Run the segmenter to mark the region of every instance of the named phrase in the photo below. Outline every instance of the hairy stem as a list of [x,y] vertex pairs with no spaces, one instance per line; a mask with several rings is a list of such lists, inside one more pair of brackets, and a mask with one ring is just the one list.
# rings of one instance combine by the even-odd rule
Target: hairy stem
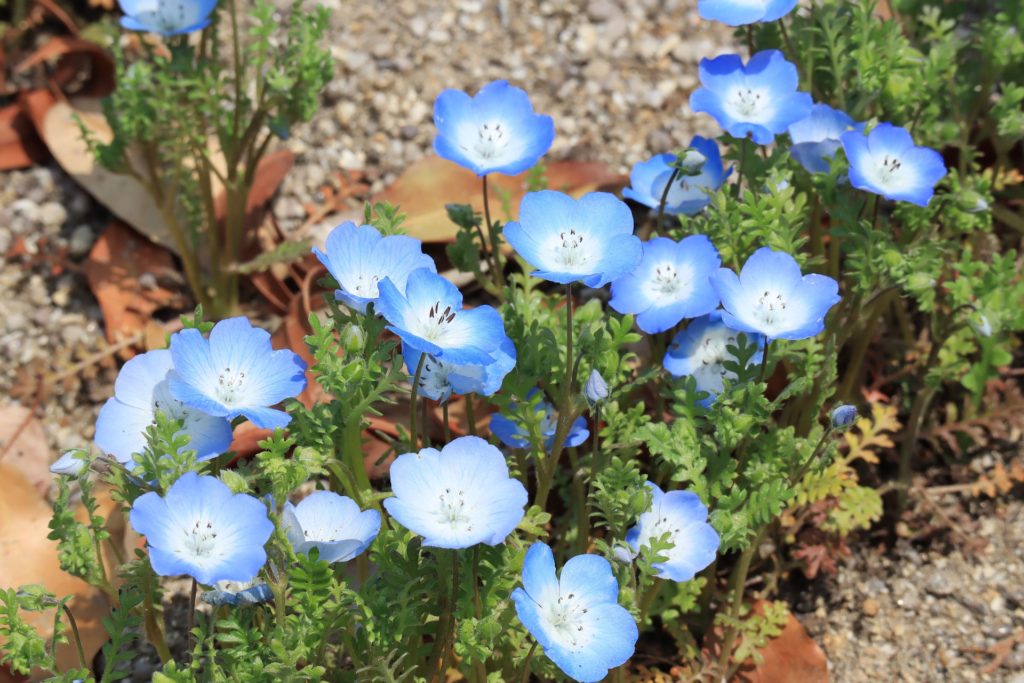
[[410,428],[410,447],[412,451],[416,451],[418,442],[417,433],[417,417],[416,413],[418,389],[427,356],[426,352],[421,354],[414,376],[411,389],[409,426]]
[[562,393],[556,430],[546,467],[538,466],[538,489],[535,503],[543,509],[552,486],[557,465],[575,415],[572,409],[573,359],[573,310],[572,283],[567,283],[566,288],[566,369],[562,387]]

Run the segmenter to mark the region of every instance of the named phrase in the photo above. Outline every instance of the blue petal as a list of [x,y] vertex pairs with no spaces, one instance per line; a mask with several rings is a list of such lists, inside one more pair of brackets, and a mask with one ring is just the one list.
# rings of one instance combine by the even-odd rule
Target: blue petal
[[526,432],[516,423],[507,417],[499,413],[495,413],[491,415],[489,426],[491,433],[507,446],[514,448],[524,448],[529,446],[529,441]]
[[592,606],[607,603],[617,604],[619,587],[609,562],[603,557],[593,554],[582,554],[569,559],[563,567],[559,576],[560,590],[562,594],[574,594],[583,606]]
[[[765,85],[774,93],[782,95],[795,92],[799,84],[799,75],[795,65],[787,61],[783,53],[778,50],[771,49],[758,52],[752,56],[744,68],[744,72],[748,77],[756,76],[759,82]],[[796,120],[803,118],[809,113],[811,102],[808,102],[806,109]]]
[[251,406],[241,409],[238,414],[243,415],[256,426],[265,429],[269,429],[286,428],[291,420],[291,416],[287,413],[283,411],[266,407]]
[[730,26],[741,26],[761,21],[766,10],[763,4],[737,1],[733,0],[698,0],[698,10],[700,17],[706,20],[719,21]]
[[565,447],[572,448],[580,445],[586,441],[590,435],[587,425],[586,419],[581,416],[575,419],[570,427],[569,432],[566,438]]
[[101,409],[96,423],[94,440],[99,450],[105,454],[111,455],[124,465],[131,462],[134,454],[140,453],[144,450],[146,443],[145,429],[153,423],[153,410],[145,410],[126,405],[115,398],[109,398]]
[[555,571],[554,557],[550,546],[542,542],[534,542],[525,554],[522,576],[523,585],[526,591],[533,600],[546,602],[548,597],[558,593],[559,586]]
[[754,292],[764,289],[787,291],[796,286],[802,279],[800,267],[794,258],[787,253],[773,250],[767,247],[762,247],[754,252],[745,263],[740,274],[740,281],[744,290],[750,292]]

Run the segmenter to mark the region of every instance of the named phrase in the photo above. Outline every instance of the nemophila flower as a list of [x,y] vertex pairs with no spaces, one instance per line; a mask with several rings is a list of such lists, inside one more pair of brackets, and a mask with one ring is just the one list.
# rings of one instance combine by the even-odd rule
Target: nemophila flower
[[214,590],[203,592],[200,597],[202,601],[215,606],[249,606],[269,602],[273,597],[273,593],[269,585],[265,583],[225,581],[219,581]]
[[521,202],[518,222],[510,222],[505,226],[504,235],[509,244],[536,269],[532,274],[536,277],[563,284],[579,281],[590,287],[599,287],[632,270],[639,261],[641,253],[640,240],[633,235],[633,216],[627,205],[612,194],[598,192],[590,193],[577,200],[561,192],[545,190],[526,194]]
[[399,456],[391,465],[390,474],[394,497],[385,499],[383,504],[389,514],[403,526],[424,538],[423,545],[451,549],[466,548],[481,543],[499,545],[516,527],[524,516],[528,493],[520,482],[510,477],[504,454],[479,436],[463,436],[450,442],[440,451],[430,448]]
[[[530,445],[528,429],[509,418],[499,413],[493,413],[489,425],[491,432],[504,444],[513,448],[525,448]],[[541,413],[540,426],[540,433],[544,438],[545,448],[550,449],[553,444],[557,428],[558,414],[552,404],[545,400],[541,400],[535,407],[536,412]],[[567,448],[578,446],[585,442],[590,435],[585,418],[581,416],[575,419],[570,426],[565,444]],[[538,391],[534,388],[527,396],[532,397]]]
[[252,581],[267,560],[264,546],[274,529],[264,502],[245,494],[236,494],[217,478],[189,472],[177,480],[163,496],[151,491],[140,496],[132,506],[129,517],[132,528],[146,537],[152,568],[160,576],[190,575],[203,585],[212,585],[219,581]]
[[[512,340],[506,337],[497,350],[491,352],[491,362],[484,364],[455,364],[428,354],[420,374],[418,393],[432,400],[444,403],[450,399],[453,393],[460,395],[475,393],[486,396],[492,395],[501,388],[504,378],[516,365],[516,350]],[[422,353],[407,344],[403,343],[402,350],[407,369],[411,377],[415,375]]]
[[882,122],[867,135],[859,131],[846,132],[841,137],[841,143],[848,160],[850,182],[856,188],[877,194],[891,200],[905,201],[921,206],[926,206],[934,194],[935,185],[946,175],[947,170],[940,154],[929,148],[915,146],[911,134],[904,129]]
[[78,456],[82,455],[82,451],[74,450],[66,452],[56,461],[50,465],[49,471],[54,474],[68,476],[76,476],[81,473],[88,461]]
[[843,134],[853,129],[863,129],[863,124],[856,124],[853,119],[843,112],[824,104],[815,104],[808,116],[790,125],[788,131],[792,144],[790,154],[810,173],[829,173],[831,160],[841,145],[840,139]]
[[274,350],[271,345],[270,336],[265,330],[252,326],[244,316],[220,321],[214,326],[207,340],[197,329],[186,329],[171,337],[170,350],[174,363],[174,371],[169,380],[170,394],[189,407],[217,416],[232,418],[243,415],[258,427],[271,429],[288,426],[291,418],[287,413],[270,407],[289,397],[295,397],[306,388],[305,364],[298,355],[289,350]]
[[812,102],[810,95],[798,91],[798,74],[795,66],[786,60],[779,50],[766,50],[756,53],[745,66],[737,54],[724,55],[711,59],[702,59],[699,68],[699,75],[702,86],[691,94],[690,105],[693,111],[707,113],[714,117],[721,127],[735,138],[743,138],[749,135],[758,144],[764,145],[772,142],[776,134],[784,133],[791,124],[804,118],[811,112]]
[[514,590],[511,596],[519,619],[542,647],[545,655],[573,680],[584,682],[601,681],[610,670],[625,663],[632,655],[639,635],[637,625],[628,611],[618,603],[619,586],[607,560],[595,554],[578,555],[568,560],[557,576],[552,549],[546,544],[539,542],[533,544],[526,553],[522,576],[523,586]]
[[852,425],[856,420],[858,413],[857,408],[852,405],[844,404],[836,407],[830,412],[830,420],[833,428],[840,429],[844,429]]
[[488,83],[473,97],[454,89],[444,90],[435,101],[434,118],[438,133],[434,140],[434,149],[442,157],[470,169],[480,177],[494,172],[513,176],[535,165],[551,146],[555,135],[553,120],[548,116],[535,113],[526,91],[509,85],[504,79]]
[[721,262],[719,255],[709,238],[703,235],[692,235],[677,242],[665,237],[657,237],[642,244],[642,258],[635,270],[612,282],[610,306],[620,313],[636,314],[637,325],[645,332],[651,334],[670,329],[683,319],[705,315],[718,307],[719,298],[709,283],[709,276],[719,269]]
[[432,258],[422,253],[422,244],[419,240],[403,235],[382,236],[376,228],[368,225],[357,226],[349,220],[333,229],[327,238],[324,251],[314,247],[313,252],[341,287],[335,293],[336,298],[352,309],[364,312],[368,304],[376,301],[379,296],[379,282],[387,277],[400,290],[404,290],[410,273],[421,268],[436,273],[436,267]]
[[804,339],[819,334],[824,328],[824,319],[830,308],[840,301],[837,281],[827,276],[816,274],[802,275],[798,264],[791,255],[762,247],[747,260],[738,276],[731,270],[723,268],[711,276],[711,282],[721,298],[723,308],[722,319],[729,327],[742,332],[763,334],[767,340],[781,339],[794,340]]
[[[700,402],[707,407],[724,389],[724,380],[736,380],[736,374],[724,366],[726,362],[737,362],[736,358],[727,348],[737,345],[739,333],[726,325],[721,318],[721,314],[716,311],[692,321],[674,337],[666,353],[663,363],[666,370],[675,377],[693,375],[699,391],[710,394]],[[745,333],[748,341],[762,349],[765,337],[756,333]],[[761,360],[761,354],[756,354],[749,362],[758,364]]]
[[291,544],[296,553],[307,555],[312,548],[318,548],[319,558],[330,563],[349,561],[364,552],[378,534],[381,522],[380,512],[373,509],[362,511],[353,499],[328,491],[316,491],[295,505],[286,501],[282,514],[282,523]]
[[669,559],[662,563],[654,563],[652,567],[659,570],[658,576],[663,579],[679,582],[689,581],[714,560],[720,544],[719,536],[712,526],[707,523],[708,511],[696,494],[689,491],[673,491],[666,493],[652,482],[646,482],[652,494],[651,508],[640,516],[637,525],[627,532],[626,539],[635,553],[668,533],[668,539],[674,546],[661,554]]
[[173,354],[165,349],[151,351],[134,357],[123,366],[115,382],[114,394],[101,408],[95,427],[95,444],[102,452],[114,456],[119,462],[127,464],[133,461],[133,454],[141,453],[147,444],[146,429],[154,424],[156,412],[161,410],[168,418],[182,421],[181,433],[191,438],[185,449],[194,450],[199,461],[215,458],[228,449],[232,440],[232,430],[230,422],[222,416],[212,415],[200,408],[187,405],[174,397],[170,385],[174,370]]
[[590,405],[595,405],[608,397],[609,393],[609,388],[607,383],[601,375],[596,369],[592,369],[584,386],[584,395]]
[[[666,197],[665,213],[672,215],[695,215],[710,203],[710,193],[716,191],[731,172],[724,170],[719,149],[715,142],[696,135],[692,140],[682,163],[685,165],[691,160],[693,174],[678,174]],[[674,173],[671,165],[678,158],[672,154],[659,154],[647,161],[634,164],[630,174],[630,187],[623,189],[623,196],[654,209],[659,209],[666,184]]]
[[396,287],[389,279],[380,282],[380,298],[376,307],[389,324],[389,329],[400,337],[408,347],[454,364],[474,364],[486,365],[494,360],[491,354],[502,345],[506,337],[501,316],[493,307],[486,305],[464,310],[462,295],[456,286],[443,277],[422,268],[410,274],[404,292]]
[[211,23],[212,19],[211,15],[217,4],[217,0],[118,0],[118,4],[125,15],[121,19],[121,25],[130,30],[156,33],[166,37],[194,32],[203,29]]
[[796,6],[798,0],[698,0],[698,12],[701,18],[708,20],[719,21],[730,26],[740,26],[760,22],[768,22],[775,21],[785,16]]

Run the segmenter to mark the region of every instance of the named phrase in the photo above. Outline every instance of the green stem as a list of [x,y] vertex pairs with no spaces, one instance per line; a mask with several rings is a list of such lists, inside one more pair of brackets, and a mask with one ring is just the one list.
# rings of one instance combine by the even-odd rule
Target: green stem
[[[558,461],[564,446],[570,426],[576,415],[572,409],[573,359],[573,310],[572,283],[567,283],[566,288],[566,367],[558,418],[555,435],[547,462],[547,467],[538,467],[538,489],[535,504],[543,509],[552,486]],[[544,476],[539,476],[543,470]]]
[[426,352],[421,354],[414,376],[411,389],[409,427],[410,425],[410,449],[416,452],[418,443],[417,430],[417,422],[416,409],[418,389],[427,356]]
[[638,623],[642,625],[651,607],[656,599],[662,588],[664,581],[655,578],[652,584],[644,593],[638,606],[639,614]]
[[72,631],[73,636],[81,669],[89,669],[86,659],[77,622],[71,610],[66,603],[61,602],[61,607],[64,613],[67,618]]
[[445,442],[446,443],[451,440],[451,435],[449,413],[449,405],[446,400],[442,405],[443,422],[444,424],[443,431]]
[[533,656],[538,646],[538,642],[534,641],[524,660],[522,671],[520,678],[520,683],[529,683],[530,666]]
[[919,392],[915,397],[907,423],[907,430],[904,434],[901,446],[898,475],[898,510],[901,511],[905,508],[908,496],[912,471],[912,461],[917,448],[917,443],[927,410],[935,395],[936,389],[929,387]]
[[746,24],[746,40],[748,51],[748,58],[754,56],[754,44],[753,31],[752,24]]
[[[493,278],[498,294],[499,300],[504,300],[504,296],[505,280],[501,260],[501,256],[499,252],[495,232],[491,218],[489,205],[488,176],[484,175],[482,178],[482,186],[484,213],[484,217],[487,227],[487,233],[490,239],[489,246],[489,258],[492,262],[493,274]],[[484,245],[485,251],[488,245]]]
[[822,205],[819,194],[811,190],[812,196],[812,204],[808,226],[809,244],[811,252],[814,255],[824,259],[825,255],[823,237],[822,214]]
[[362,441],[362,415],[349,415],[348,420],[344,425],[342,431],[342,452],[343,460],[350,471],[354,486],[359,490],[350,492],[350,495],[362,504],[364,491],[370,490],[372,486],[363,460]]
[[660,230],[663,223],[667,201],[672,185],[676,180],[680,173],[680,168],[675,167],[667,182],[660,198],[658,211],[655,226],[655,230]]
[[469,434],[474,436],[477,434],[474,404],[475,393],[466,394],[465,401],[465,405],[467,424],[467,429]]
[[148,565],[142,575],[143,605],[144,625],[147,639],[157,651],[163,665],[173,660],[168,646],[163,629],[157,616],[156,608],[152,599],[153,591],[152,581],[156,576]]
[[[452,643],[455,626],[455,613],[457,609],[459,582],[459,563],[458,550],[451,550],[451,582],[450,589],[445,595],[439,622],[439,631],[437,635],[437,646],[435,658],[438,662],[438,675],[436,680],[441,681],[446,680],[448,653]],[[445,572],[447,563],[439,562],[439,584],[444,585],[447,576]]]
[[572,468],[571,491],[577,526],[577,553],[582,554],[586,553],[589,542],[590,531],[589,526],[589,518],[586,505],[587,501],[586,486],[584,480],[584,472],[580,465],[578,456],[575,448],[569,448],[568,451]]
[[[729,607],[729,613],[730,621],[734,623],[739,617],[742,605],[746,579],[755,553],[760,542],[761,532],[759,532],[748,547],[743,551],[732,573],[731,580],[731,587],[732,595]],[[730,625],[726,629],[722,644],[722,649],[719,661],[719,671],[728,671],[728,665],[738,633],[736,626]]]
[[[473,549],[472,570],[473,603],[474,605],[474,616],[478,621],[482,616],[483,609],[480,595],[479,578],[479,569],[481,549],[481,545],[477,544]],[[486,683],[487,679],[485,660],[476,659],[473,665],[474,677],[478,683]]]
[[759,382],[765,382],[767,377],[767,372],[771,339],[766,338],[762,357],[762,365],[759,378]]
[[736,186],[736,198],[742,197],[742,186],[747,170],[749,151],[749,136],[744,136],[740,142],[740,157],[738,165],[737,181]]
[[195,611],[198,585],[197,580],[193,577],[191,585],[187,623],[187,655],[190,662],[193,658],[194,639],[193,632],[195,624]]

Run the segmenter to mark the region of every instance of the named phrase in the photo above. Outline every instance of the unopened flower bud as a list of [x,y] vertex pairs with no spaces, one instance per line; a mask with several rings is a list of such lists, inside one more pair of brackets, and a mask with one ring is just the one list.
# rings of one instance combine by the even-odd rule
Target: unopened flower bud
[[706,156],[694,148],[688,148],[679,156],[678,166],[682,175],[689,176],[695,176],[703,172],[704,165],[707,160]]
[[830,415],[832,426],[836,429],[843,429],[847,428],[853,424],[857,417],[858,411],[855,406],[847,404],[842,404],[833,409]]
[[59,475],[76,476],[81,473],[86,464],[86,461],[75,456],[81,451],[73,450],[66,452],[56,461],[49,468],[51,473]]
[[592,406],[607,398],[609,391],[607,383],[596,369],[593,369],[590,374],[586,382],[584,389],[584,394],[587,400]]
[[366,338],[366,333],[360,326],[350,323],[341,331],[341,344],[343,349],[346,353],[353,354],[361,353],[365,346]]

